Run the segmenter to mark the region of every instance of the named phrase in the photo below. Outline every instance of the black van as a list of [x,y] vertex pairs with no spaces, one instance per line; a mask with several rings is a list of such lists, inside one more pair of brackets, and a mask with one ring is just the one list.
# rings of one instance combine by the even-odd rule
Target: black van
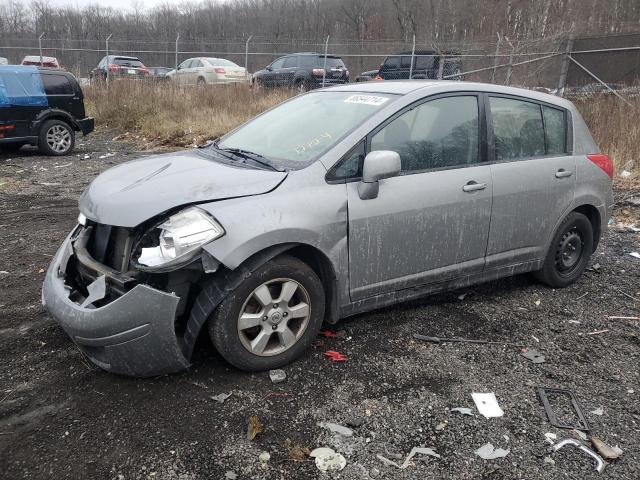
[[69,154],[74,148],[76,130],[86,135],[94,130],[94,118],[86,117],[83,99],[83,93],[75,77],[68,72],[58,69],[29,66],[0,66],[0,151],[15,150],[27,144],[37,146],[43,154],[58,156]]
[[390,80],[409,79],[411,73],[411,79],[435,79],[439,78],[440,69],[442,68],[442,77],[446,79],[456,80],[460,80],[460,74],[462,70],[462,65],[459,58],[447,57],[445,52],[439,53],[433,50],[416,50],[413,54],[413,66],[411,66],[412,52],[407,51],[385,57],[378,71],[373,71],[363,72],[356,80],[360,82],[374,79],[381,80]]

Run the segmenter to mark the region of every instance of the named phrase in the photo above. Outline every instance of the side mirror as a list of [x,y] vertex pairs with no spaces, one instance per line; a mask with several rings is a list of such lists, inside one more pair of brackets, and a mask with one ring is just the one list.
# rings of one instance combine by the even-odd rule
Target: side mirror
[[358,185],[358,189],[359,197],[363,200],[372,199],[378,197],[379,185],[379,180],[396,176],[401,172],[401,162],[399,154],[393,151],[383,150],[371,152],[364,158],[363,175],[362,180]]

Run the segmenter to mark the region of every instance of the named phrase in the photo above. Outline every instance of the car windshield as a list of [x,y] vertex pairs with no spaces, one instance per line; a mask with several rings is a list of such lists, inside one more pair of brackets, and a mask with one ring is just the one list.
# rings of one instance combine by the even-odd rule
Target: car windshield
[[216,145],[218,149],[239,149],[259,154],[284,168],[300,166],[316,159],[330,149],[340,140],[367,119],[394,99],[395,95],[334,91],[311,93],[296,97],[255,118],[224,137]]
[[131,67],[142,67],[143,65],[141,61],[137,59],[132,58],[120,57],[116,57],[113,62],[117,65]]
[[238,65],[233,62],[230,61],[225,59],[215,58],[206,58],[207,61],[210,65],[215,66],[222,66],[237,67]]

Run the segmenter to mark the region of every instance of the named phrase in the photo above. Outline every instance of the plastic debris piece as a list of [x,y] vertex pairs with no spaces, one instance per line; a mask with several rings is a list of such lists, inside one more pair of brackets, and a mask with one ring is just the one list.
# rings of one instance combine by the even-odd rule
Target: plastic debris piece
[[343,331],[336,332],[327,330],[323,330],[319,332],[319,336],[323,336],[327,338],[341,338],[345,335]]
[[353,430],[338,424],[330,422],[321,422],[320,426],[334,433],[347,437],[353,436]]
[[229,398],[232,394],[230,393],[221,393],[221,394],[213,396],[210,396],[210,400],[211,399],[219,403],[224,403],[225,400]]
[[592,437],[591,441],[596,450],[604,459],[609,460],[614,460],[620,457],[624,453],[618,446],[612,447],[608,445],[601,440],[597,437]]
[[546,433],[545,434],[545,438],[547,442],[553,445],[557,439],[557,435],[553,433],[549,432],[548,432]]
[[464,300],[467,295],[467,293],[462,293],[464,294],[460,294],[458,297],[459,300]]
[[571,432],[577,437],[584,441],[587,441],[588,437],[587,436],[583,431],[575,429],[571,430]]
[[257,435],[263,431],[263,425],[257,416],[251,416],[248,421],[247,436],[247,440],[254,440]]
[[295,446],[291,447],[289,451],[289,455],[293,460],[298,461],[303,461],[310,455],[310,451],[307,447],[303,447],[295,445]]
[[270,369],[269,374],[271,381],[275,384],[283,382],[286,378],[286,373],[284,370],[278,369],[274,369],[276,370],[271,370]]
[[549,456],[545,456],[543,461],[545,464],[554,465],[555,465],[555,461],[550,457]]
[[477,449],[474,453],[479,456],[485,460],[490,460],[504,457],[510,453],[510,450],[507,450],[499,448],[496,449],[491,443],[488,443]]
[[545,357],[535,350],[531,349],[524,349],[521,353],[521,355],[529,360],[535,364],[545,363]]
[[435,428],[436,431],[441,431],[445,429],[447,425],[446,421],[441,423],[439,423]]
[[235,472],[231,471],[227,471],[225,474],[225,479],[228,480],[235,480],[237,479],[237,475]]
[[488,418],[500,417],[504,415],[503,409],[502,411],[493,392],[489,393],[472,393],[472,397],[480,414]]
[[[621,319],[636,320],[640,320],[640,316],[609,316],[608,319]],[[0,273],[2,273],[1,271]]]
[[317,448],[310,452],[309,456],[315,459],[316,466],[319,470],[324,472],[331,471],[341,471],[346,465],[346,460],[343,455],[334,451],[333,449],[325,447]]
[[598,416],[602,416],[604,414],[604,410],[603,407],[600,407],[596,409],[590,412],[590,413]]
[[456,412],[461,414],[464,415],[474,416],[474,415],[471,408],[463,407],[455,407],[451,409],[451,412]]
[[609,332],[609,329],[603,329],[601,330],[597,330],[587,333],[589,335],[597,335]]
[[408,467],[412,459],[415,455],[420,454],[431,456],[437,458],[441,458],[441,456],[435,452],[435,450],[431,448],[421,447],[414,447],[401,465],[383,456],[378,454],[377,458],[387,465],[394,466],[399,469],[404,469]]
[[265,463],[269,462],[270,458],[271,458],[269,453],[267,452],[262,452],[259,456],[259,460],[261,463]]
[[555,452],[561,448],[567,445],[572,445],[578,448],[594,459],[596,463],[595,469],[600,473],[604,470],[605,464],[602,458],[597,454],[593,451],[589,449],[576,440],[572,439],[564,439],[552,447],[552,452]]
[[536,299],[534,302],[535,305],[538,306],[542,303],[541,302],[539,299]]
[[640,253],[633,251],[635,252],[631,252],[629,255],[635,258],[636,258],[640,259]]
[[346,356],[339,352],[330,350],[324,351],[324,355],[328,357],[333,363],[338,362],[344,362],[348,360]]
[[627,171],[628,170],[623,170],[620,174],[621,177],[624,178],[629,178],[627,177],[631,176],[631,172]]

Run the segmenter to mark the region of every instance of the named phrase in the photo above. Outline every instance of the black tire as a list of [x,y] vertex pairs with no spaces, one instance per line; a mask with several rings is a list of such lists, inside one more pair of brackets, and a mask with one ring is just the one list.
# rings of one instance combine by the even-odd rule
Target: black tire
[[308,81],[304,79],[300,79],[296,81],[294,86],[298,93],[305,93],[310,90],[310,86],[309,81]]
[[[75,133],[72,127],[67,123],[61,120],[53,119],[44,122],[40,129],[38,137],[38,148],[43,154],[53,156],[61,156],[70,154],[73,150],[75,143]],[[50,139],[48,139],[48,135],[54,131],[63,132],[62,135],[67,135],[68,141],[64,148],[58,149],[50,143]]]
[[[308,265],[296,258],[286,255],[282,255],[271,260],[256,270],[238,287],[227,296],[214,312],[208,322],[208,327],[212,342],[224,359],[237,368],[247,371],[262,371],[280,367],[293,361],[305,352],[316,337],[321,327],[324,316],[324,290],[320,279]],[[272,312],[276,312],[270,306],[256,311],[260,324],[243,332],[239,330],[239,320],[241,312],[250,306],[250,302],[255,302],[259,306],[253,292],[267,282],[277,282],[291,279],[301,287],[293,294],[292,301],[300,302],[296,296],[306,294],[309,308],[305,328],[301,328],[294,343],[284,351],[267,356],[261,356],[250,351],[246,345],[250,341],[244,332],[256,333],[254,340],[264,331],[269,337],[269,345],[279,345],[281,341],[280,333],[270,332],[268,328],[279,328],[281,325],[272,326]],[[294,322],[299,320],[292,316],[284,323],[283,327],[291,326],[291,330],[295,330]],[[305,320],[301,318],[300,325],[304,324]],[[277,290],[271,294],[279,295]]]
[[576,212],[571,212],[560,225],[554,234],[550,247],[541,270],[534,272],[534,276],[541,282],[553,288],[564,288],[574,283],[584,271],[593,252],[593,228],[588,218],[583,214]]
[[199,87],[204,87],[206,85],[206,81],[203,77],[199,77],[197,80],[196,85]]

